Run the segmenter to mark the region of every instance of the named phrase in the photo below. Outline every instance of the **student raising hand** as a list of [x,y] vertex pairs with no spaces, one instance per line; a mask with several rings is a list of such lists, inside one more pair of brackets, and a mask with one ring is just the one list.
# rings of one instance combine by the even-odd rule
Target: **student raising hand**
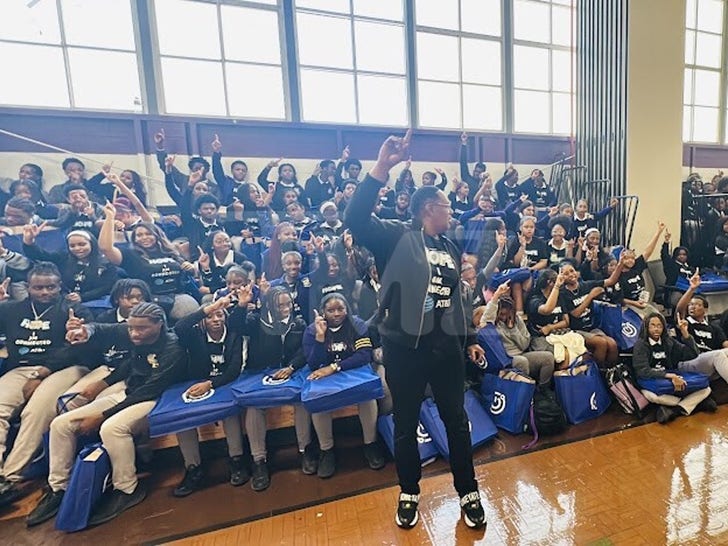
[[315,319],[314,317],[315,331],[315,337],[316,341],[320,342],[324,342],[328,326],[325,318],[319,314],[319,313],[315,308],[314,311]]
[[213,152],[218,153],[222,150],[222,145],[218,135],[219,134],[215,134],[212,142],[211,145]]

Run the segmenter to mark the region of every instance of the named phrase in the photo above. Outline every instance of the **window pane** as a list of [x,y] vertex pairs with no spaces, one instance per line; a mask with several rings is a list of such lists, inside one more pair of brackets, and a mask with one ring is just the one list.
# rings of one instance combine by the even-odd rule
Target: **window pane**
[[695,64],[695,32],[687,29],[685,40],[685,64]]
[[296,0],[296,6],[300,8],[308,8],[349,14],[350,10],[349,0]]
[[282,68],[278,67],[272,67],[231,63],[226,63],[226,78],[230,115],[248,118],[259,118],[286,119],[283,89]]
[[319,122],[329,122],[356,123],[356,115],[354,101],[354,84],[353,75],[318,70],[305,69],[301,71],[301,82],[303,115],[304,121]]
[[[131,53],[70,48],[68,52],[75,106],[82,108],[141,111],[142,105],[138,67],[135,53]],[[114,74],[113,81],[104,84],[99,81],[99,75],[105,73]]]
[[552,89],[560,91],[571,91],[572,78],[571,67],[571,55],[569,51],[552,50]]
[[[216,6],[212,4],[193,2],[185,0],[155,0],[155,6],[157,37],[161,54],[211,59],[220,59],[220,49]],[[190,32],[190,29],[202,29],[198,32]]]
[[556,134],[570,134],[572,129],[571,98],[570,94],[557,93],[552,94],[552,103],[553,107],[552,114],[552,132]]
[[570,46],[572,42],[571,21],[571,8],[553,7],[552,12],[552,43],[557,45]]
[[527,88],[549,90],[549,50],[540,48],[521,46],[514,46],[514,79],[515,87],[520,88]]
[[459,30],[458,11],[458,0],[416,0],[415,10],[416,12],[416,23],[419,25],[455,30]]
[[0,17],[0,39],[60,44],[60,32],[56,1],[46,1],[34,4],[30,7],[28,0],[2,0],[2,17]]
[[514,39],[546,43],[550,43],[550,8],[549,4],[524,0],[515,0],[513,20],[514,24]]
[[406,56],[404,44],[404,28],[399,25],[385,24],[355,21],[356,59],[357,69],[361,70],[399,74],[405,74],[405,60]]
[[426,79],[449,80],[459,80],[458,59],[458,42],[456,37],[417,32],[417,57],[418,77]]
[[60,47],[42,46],[0,43],[0,72],[6,82],[17,82],[23,85],[0,85],[0,103],[17,105],[49,107],[70,107],[63,55]]
[[693,111],[694,121],[693,140],[703,142],[718,142],[718,108],[713,108],[695,107]]
[[723,16],[723,0],[699,0],[697,18],[697,29],[720,34],[722,32]]
[[697,0],[687,0],[686,5],[686,24],[687,28],[696,29],[696,20]]
[[694,104],[704,106],[719,106],[719,93],[720,73],[701,70],[695,70],[695,87]]
[[691,135],[692,113],[692,108],[688,106],[683,106],[683,142],[689,142],[693,140]]
[[71,45],[78,45],[102,47],[117,49],[135,50],[135,43],[130,0],[62,0],[61,5],[66,42]]
[[465,129],[502,130],[502,97],[500,88],[468,85],[463,85],[463,121]]
[[684,91],[683,104],[693,104],[693,91],[692,93],[693,85],[693,69],[685,69],[684,84]]
[[696,55],[695,64],[715,68],[720,68],[721,62],[721,45],[722,41],[720,36],[698,32],[696,43]]
[[461,27],[463,31],[494,36],[501,36],[501,0],[461,0]]
[[407,91],[405,78],[399,78],[364,75],[357,76],[358,88],[359,112],[359,123],[394,126],[408,126]]
[[514,120],[515,130],[519,132],[546,133],[550,133],[550,97],[548,92],[523,91],[515,90],[514,95]]
[[[173,113],[201,115],[225,115],[224,85],[221,64],[216,62],[162,58],[161,62],[166,113]],[[198,85],[191,85],[191,75],[194,75],[194,82],[204,82],[203,89]]]
[[419,114],[420,126],[426,127],[449,128],[461,128],[460,95],[459,85],[457,84],[419,81],[418,85],[419,103]]
[[[280,36],[278,24],[278,14],[273,11],[262,10],[226,5],[222,5],[221,10],[225,59],[230,60],[250,61],[264,63],[281,64],[280,48]],[[245,32],[240,31],[244,28]]]
[[298,46],[300,63],[304,65],[311,65],[341,68],[353,68],[352,53],[351,28],[350,20],[345,18],[297,13],[297,24]]
[[461,41],[462,63],[462,78],[464,82],[491,84],[499,85],[501,82],[501,65],[500,42],[462,38]]
[[402,0],[354,0],[354,14],[362,16],[374,17],[396,21],[403,21],[403,9]]

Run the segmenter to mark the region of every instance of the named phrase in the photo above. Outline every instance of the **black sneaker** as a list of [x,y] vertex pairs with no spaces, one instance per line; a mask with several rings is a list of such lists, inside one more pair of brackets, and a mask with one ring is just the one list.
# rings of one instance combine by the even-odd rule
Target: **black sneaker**
[[419,503],[419,495],[400,493],[399,498],[398,506],[395,518],[396,523],[400,528],[409,529],[415,526],[419,519],[418,505]]
[[486,523],[485,513],[480,500],[480,496],[478,491],[474,491],[463,496],[460,500],[461,509],[463,518],[466,525],[471,528],[478,528],[483,527]]
[[369,468],[373,470],[378,470],[383,468],[386,464],[384,455],[382,450],[377,441],[364,445],[364,455],[367,461]]
[[662,405],[657,407],[656,415],[656,419],[658,423],[662,424],[666,424],[673,420],[677,417],[677,413],[675,412],[674,408]]
[[335,474],[336,468],[336,462],[333,448],[328,450],[321,450],[320,453],[318,465],[318,471],[317,473],[319,478],[326,479],[331,477]]
[[2,507],[11,504],[21,496],[21,493],[15,483],[0,475],[0,507]]
[[53,518],[57,513],[60,507],[65,491],[61,490],[55,493],[52,489],[48,488],[36,506],[26,518],[26,523],[27,527],[33,527]]
[[270,476],[266,461],[258,461],[253,463],[251,487],[254,491],[262,491],[268,488],[270,484]]
[[250,478],[250,474],[249,469],[245,461],[243,456],[233,456],[235,457],[230,457],[228,462],[230,473],[230,477],[229,481],[232,486],[240,486],[246,483]]
[[302,470],[303,474],[308,475],[312,475],[317,473],[319,464],[318,459],[315,448],[313,444],[307,445],[302,454]]
[[173,494],[176,497],[184,497],[189,495],[195,491],[202,488],[204,479],[204,474],[201,465],[190,465],[186,470],[183,478],[179,485],[174,489]]
[[144,500],[146,496],[146,488],[139,482],[135,489],[131,494],[127,494],[119,490],[114,489],[110,494],[104,497],[94,510],[88,522],[88,526],[95,526],[110,521],[119,515],[124,511],[138,504]]
[[703,400],[695,407],[696,411],[702,411],[710,413],[714,413],[717,411],[718,407],[717,403],[712,397],[708,396]]

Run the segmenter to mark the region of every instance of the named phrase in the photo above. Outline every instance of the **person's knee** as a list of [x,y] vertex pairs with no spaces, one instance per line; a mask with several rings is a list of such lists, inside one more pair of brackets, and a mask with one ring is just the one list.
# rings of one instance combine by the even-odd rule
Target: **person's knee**
[[107,444],[121,437],[130,435],[128,428],[124,424],[112,419],[104,422],[101,426],[99,431],[102,441],[102,443]]

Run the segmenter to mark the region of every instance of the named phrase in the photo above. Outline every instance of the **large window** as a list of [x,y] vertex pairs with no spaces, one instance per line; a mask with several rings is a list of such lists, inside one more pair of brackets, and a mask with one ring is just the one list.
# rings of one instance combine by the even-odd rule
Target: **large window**
[[501,4],[500,0],[415,0],[418,111],[419,125],[424,127],[499,131],[503,129],[503,92]]
[[686,10],[685,67],[683,105],[683,141],[719,143],[720,138],[721,101],[725,109],[725,92],[721,93],[721,71],[723,64],[723,38],[724,0],[688,0]]
[[571,0],[513,0],[513,98],[514,132],[568,134],[572,132],[574,114],[573,109],[573,41]]
[[405,126],[409,124],[405,35],[403,5],[402,0],[297,0],[295,17],[301,90],[301,113],[303,121],[351,123],[374,125]]
[[0,87],[0,104],[19,106],[132,111],[142,111],[143,107],[136,47],[134,19],[130,0],[2,0],[0,7],[0,72],[4,76]]
[[154,13],[164,113],[210,115],[226,115],[243,118],[274,119],[287,119],[284,86],[282,34],[279,9],[276,0],[230,3],[212,3],[187,0],[154,0]]

